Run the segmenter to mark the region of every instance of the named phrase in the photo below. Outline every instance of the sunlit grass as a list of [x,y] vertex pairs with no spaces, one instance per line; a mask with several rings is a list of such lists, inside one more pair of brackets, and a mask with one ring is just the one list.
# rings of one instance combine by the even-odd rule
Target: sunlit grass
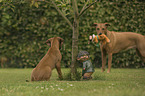
[[[26,82],[26,80],[30,80],[30,77],[32,69],[0,69],[0,96],[145,96],[145,69],[112,69],[111,73],[107,74],[106,72],[102,73],[100,69],[95,69],[95,73],[93,75],[93,79],[88,81],[75,81],[59,80],[57,74],[56,70],[54,70],[50,80],[48,83],[47,81],[41,82]],[[67,76],[65,75],[69,73],[70,69],[64,69],[66,68],[62,69],[63,75]],[[78,70],[81,72],[81,69]]]

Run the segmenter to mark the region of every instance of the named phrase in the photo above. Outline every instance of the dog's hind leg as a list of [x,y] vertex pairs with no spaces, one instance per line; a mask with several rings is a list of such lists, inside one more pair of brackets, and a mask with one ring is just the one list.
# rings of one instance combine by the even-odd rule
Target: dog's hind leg
[[145,62],[145,50],[141,51],[141,50],[136,49],[136,52],[139,57]]
[[50,79],[52,72],[51,68],[50,67],[46,67],[45,69],[46,70],[42,72],[46,72],[42,74],[44,74],[42,78],[43,81],[48,81]]
[[31,81],[34,81],[34,77],[32,75],[31,77]]
[[106,71],[105,70],[105,68],[107,57],[106,51],[105,50],[100,52],[103,52],[101,53],[102,55],[102,72]]
[[34,77],[35,69],[35,67],[32,71],[31,76],[31,81],[35,81]]

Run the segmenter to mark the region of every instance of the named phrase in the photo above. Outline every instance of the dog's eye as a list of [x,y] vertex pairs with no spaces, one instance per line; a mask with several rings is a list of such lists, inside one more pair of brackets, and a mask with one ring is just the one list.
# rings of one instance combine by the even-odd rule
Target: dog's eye
[[97,30],[100,30],[100,28],[97,28]]
[[105,30],[103,27],[102,30]]

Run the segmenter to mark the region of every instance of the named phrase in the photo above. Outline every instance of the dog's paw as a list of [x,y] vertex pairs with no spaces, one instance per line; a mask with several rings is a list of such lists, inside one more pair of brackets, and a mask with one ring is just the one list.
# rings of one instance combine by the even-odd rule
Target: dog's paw
[[108,73],[110,73],[109,69],[107,72]]

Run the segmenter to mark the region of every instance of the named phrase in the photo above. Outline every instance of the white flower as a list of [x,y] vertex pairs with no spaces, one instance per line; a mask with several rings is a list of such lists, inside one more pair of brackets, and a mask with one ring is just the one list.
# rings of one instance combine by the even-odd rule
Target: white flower
[[71,83],[70,86],[73,86]]
[[44,87],[41,87],[41,89],[44,89]]
[[58,90],[63,91],[65,89],[58,88]]
[[38,86],[37,86],[36,89],[40,87]]
[[45,89],[48,90],[48,88]]
[[65,89],[60,89],[60,91],[63,91]]

